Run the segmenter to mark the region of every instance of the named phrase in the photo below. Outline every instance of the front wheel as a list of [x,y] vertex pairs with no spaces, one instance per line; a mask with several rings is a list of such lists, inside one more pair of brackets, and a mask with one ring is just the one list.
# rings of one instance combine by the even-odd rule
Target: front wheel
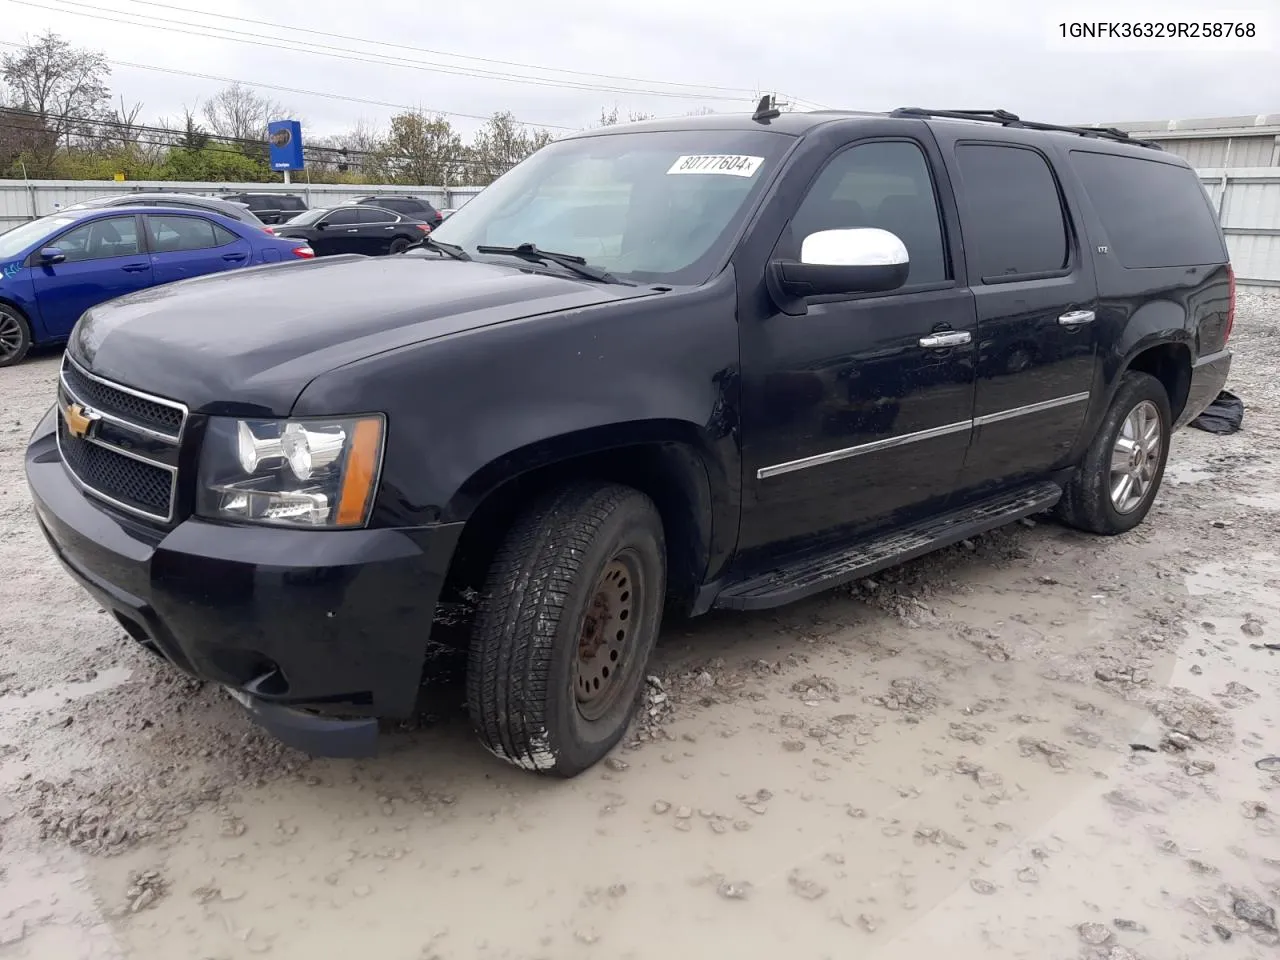
[[580,482],[555,492],[520,518],[509,531],[489,571],[470,642],[467,675],[468,710],[482,742],[495,755],[525,769],[560,777],[574,777],[604,758],[624,734],[635,713],[644,684],[645,669],[659,631],[666,585],[665,548],[661,520],[650,498],[635,489],[613,484]]
[[1089,532],[1105,535],[1124,533],[1140,524],[1149,512],[1161,482],[1168,457],[1172,418],[1168,395],[1160,381],[1148,374],[1132,371],[1125,374],[1113,401],[1076,475],[1068,485],[1057,509],[1058,515],[1070,525]]
[[15,365],[24,359],[32,344],[30,328],[24,316],[15,309],[0,303],[0,367]]

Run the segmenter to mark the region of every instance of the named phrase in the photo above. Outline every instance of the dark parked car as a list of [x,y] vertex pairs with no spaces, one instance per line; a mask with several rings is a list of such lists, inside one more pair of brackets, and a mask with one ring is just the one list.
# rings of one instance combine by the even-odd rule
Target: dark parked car
[[313,208],[284,223],[268,228],[277,236],[301,239],[309,243],[318,256],[353,253],[371,256],[400,253],[421,242],[431,231],[431,226],[419,220],[378,207],[362,205],[342,205],[330,208]]
[[311,249],[303,241],[280,239],[246,223],[211,212],[169,207],[130,207],[126,209],[83,209],[63,212],[31,221],[0,235],[0,368],[21,362],[31,347],[64,342],[85,309],[113,298],[173,281],[250,266],[313,257]]
[[308,209],[304,199],[296,195],[265,192],[263,193],[240,193],[224,195],[222,199],[245,204],[265,224],[276,224],[286,221]]
[[170,206],[199,211],[216,213],[261,228],[264,223],[244,204],[218,198],[190,194],[147,192],[98,197],[62,208],[62,212],[120,206]]
[[222,685],[274,734],[313,753],[356,754],[374,749],[377,717],[409,717],[450,644],[466,657],[468,710],[486,748],[526,770],[571,777],[605,757],[634,718],[664,611],[759,610],[791,602],[1032,514],[1053,510],[1063,523],[1097,535],[1119,535],[1142,523],[1159,489],[1173,432],[1203,411],[1227,381],[1236,290],[1224,239],[1205,191],[1187,162],[1114,131],[1030,124],[1004,112],[784,113],[763,102],[754,115],[677,118],[592,130],[551,143],[495,182],[405,256],[314,261],[166,288],[92,308],[80,322],[67,350],[59,399],[32,436],[25,465],[40,525],[67,568],[136,640],[192,674]]
[[424,198],[408,195],[369,195],[346,202],[350,204],[364,204],[378,206],[427,223],[434,228],[440,225],[445,218],[439,210]]

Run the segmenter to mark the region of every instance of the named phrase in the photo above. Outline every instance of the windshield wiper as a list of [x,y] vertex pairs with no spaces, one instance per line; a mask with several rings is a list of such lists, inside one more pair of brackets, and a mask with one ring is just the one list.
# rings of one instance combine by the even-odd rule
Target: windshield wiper
[[534,262],[549,262],[558,264],[584,278],[607,283],[623,283],[607,271],[590,264],[583,258],[576,255],[542,250],[533,243],[529,242],[513,246],[480,245],[476,247],[477,253],[486,254],[508,255]]
[[436,250],[454,259],[464,261],[470,261],[472,258],[461,246],[445,242],[439,241],[429,235],[421,242],[421,246],[430,249]]

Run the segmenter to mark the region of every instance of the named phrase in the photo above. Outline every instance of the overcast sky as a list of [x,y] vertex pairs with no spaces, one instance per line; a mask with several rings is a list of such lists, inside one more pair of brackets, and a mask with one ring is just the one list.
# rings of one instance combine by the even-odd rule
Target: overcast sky
[[[604,106],[668,116],[705,108],[721,111],[748,108],[754,89],[774,90],[819,105],[878,110],[905,105],[970,108],[1002,107],[1028,117],[1058,122],[1092,122],[1280,113],[1280,44],[1273,35],[1270,51],[1213,50],[1209,41],[1198,51],[1098,52],[1054,48],[1050,25],[1069,18],[1144,16],[1202,19],[1213,11],[1257,11],[1280,31],[1280,0],[1202,1],[1193,5],[1114,2],[1106,7],[1042,0],[897,0],[857,4],[854,0],[800,0],[791,4],[753,0],[557,0],[444,0],[216,0],[0,0],[1,40],[18,41],[51,28],[75,44],[101,49],[109,59],[375,101],[480,116],[507,109],[529,124],[578,128],[592,123]],[[129,102],[142,101],[146,120],[175,115],[223,86],[222,82],[113,64],[112,88]],[[305,120],[304,136],[340,132],[362,119],[382,124],[396,108],[260,87]],[[344,49],[308,52],[275,48],[309,43]],[[469,134],[478,121],[453,115],[458,128]],[[515,81],[474,74],[505,74]],[[194,13],[201,6],[220,15]],[[340,36],[302,33],[303,28]]]

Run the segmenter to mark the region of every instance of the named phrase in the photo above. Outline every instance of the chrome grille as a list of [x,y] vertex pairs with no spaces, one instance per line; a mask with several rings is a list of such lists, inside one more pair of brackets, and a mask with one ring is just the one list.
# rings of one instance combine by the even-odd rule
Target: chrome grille
[[62,371],[63,380],[69,391],[81,402],[101,411],[148,429],[176,439],[180,434],[184,419],[183,409],[116,388],[98,379],[91,378],[70,362],[65,362]]
[[[66,469],[84,491],[128,513],[166,523],[174,519],[179,445],[188,412],[185,406],[90,374],[66,356],[63,363],[57,396],[60,412],[57,434],[58,449]],[[75,432],[67,425],[70,412],[84,428]]]

